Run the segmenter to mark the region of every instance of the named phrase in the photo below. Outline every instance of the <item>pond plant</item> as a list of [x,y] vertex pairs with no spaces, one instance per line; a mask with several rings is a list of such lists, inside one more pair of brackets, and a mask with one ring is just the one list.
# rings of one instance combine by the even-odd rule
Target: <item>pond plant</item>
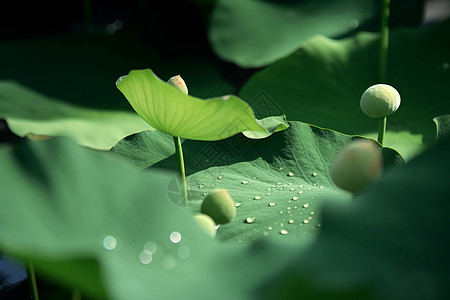
[[[13,82],[0,81],[0,114],[17,141],[0,144],[0,252],[27,264],[32,296],[38,300],[43,281],[49,280],[60,285],[66,298],[88,299],[446,299],[450,293],[448,282],[450,266],[447,258],[449,251],[448,187],[450,112],[449,72],[450,46],[441,42],[450,38],[449,20],[427,27],[389,30],[390,1],[324,1],[325,7],[308,1],[217,0],[210,15],[209,40],[216,55],[242,69],[257,67],[236,95],[196,97],[203,87],[209,94],[210,77],[190,81],[181,64],[169,72],[160,67],[127,68],[128,74],[116,80],[117,94],[130,110],[122,112],[80,107],[58,101]],[[382,28],[373,34],[358,28],[376,17]],[[269,37],[276,24],[285,31],[283,35]],[[11,291],[0,286],[0,298]],[[373,119],[379,119],[378,130]]]

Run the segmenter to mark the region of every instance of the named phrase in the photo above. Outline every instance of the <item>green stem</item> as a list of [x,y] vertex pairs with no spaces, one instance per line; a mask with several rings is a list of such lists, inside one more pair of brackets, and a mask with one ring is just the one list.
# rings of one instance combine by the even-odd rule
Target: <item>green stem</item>
[[378,141],[383,147],[385,134],[386,130],[386,127],[387,117],[385,116],[386,117],[381,117],[379,120],[379,126],[378,137]]
[[181,175],[184,193],[184,197],[186,208],[188,205],[187,188],[186,181],[185,170],[183,154],[181,142],[179,137],[173,137],[176,153],[178,160],[179,167]]
[[381,21],[381,34],[380,49],[379,72],[379,78],[381,83],[385,83],[387,79],[387,62],[388,58],[389,36],[389,26],[388,21],[389,23],[390,7],[390,0],[383,0],[382,4]]
[[29,262],[27,267],[28,271],[28,275],[29,281],[31,286],[34,299],[35,300],[39,300],[39,296],[38,291],[36,277],[33,264],[30,262]]

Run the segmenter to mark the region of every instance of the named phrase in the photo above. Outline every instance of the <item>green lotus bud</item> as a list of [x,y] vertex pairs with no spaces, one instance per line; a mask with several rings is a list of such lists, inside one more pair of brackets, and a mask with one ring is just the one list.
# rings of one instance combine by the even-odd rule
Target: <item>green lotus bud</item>
[[204,232],[212,237],[215,237],[216,235],[216,224],[212,218],[207,215],[203,214],[198,214],[193,217],[194,219],[197,223],[204,231]]
[[177,75],[172,77],[166,82],[169,84],[173,86],[186,95],[188,94],[188,90],[187,86],[185,82],[180,75]]
[[370,87],[364,92],[361,98],[360,103],[361,108],[364,113],[368,116],[374,118],[379,118],[387,116],[392,114],[399,108],[401,101],[400,95],[396,89],[389,85],[383,84],[378,84]]
[[216,189],[207,196],[204,200],[201,206],[201,212],[209,216],[214,220],[216,224],[224,224],[229,222],[235,217],[236,213],[236,209],[235,204],[229,193],[227,189]]
[[330,171],[330,175],[335,184],[342,189],[354,193],[359,193],[367,187],[381,175],[383,166],[382,157],[380,150],[376,143],[370,140],[357,140],[348,144],[336,158],[331,167]]

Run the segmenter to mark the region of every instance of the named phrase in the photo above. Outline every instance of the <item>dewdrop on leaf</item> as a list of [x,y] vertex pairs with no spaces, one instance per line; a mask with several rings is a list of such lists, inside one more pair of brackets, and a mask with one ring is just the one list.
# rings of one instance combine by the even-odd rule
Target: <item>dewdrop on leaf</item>
[[183,94],[188,95],[188,90],[187,86],[185,82],[180,75],[177,75],[172,77],[166,82],[169,84],[173,86],[183,93]]
[[360,101],[360,105],[363,112],[368,116],[374,118],[379,118],[391,115],[399,108],[401,101],[400,95],[396,89],[389,85],[383,84],[377,84],[368,88],[363,94]]
[[330,175],[334,183],[341,189],[354,193],[358,193],[362,191],[382,175],[383,163],[382,156],[379,148],[375,142],[370,140],[356,140],[347,145],[335,159],[330,169]]

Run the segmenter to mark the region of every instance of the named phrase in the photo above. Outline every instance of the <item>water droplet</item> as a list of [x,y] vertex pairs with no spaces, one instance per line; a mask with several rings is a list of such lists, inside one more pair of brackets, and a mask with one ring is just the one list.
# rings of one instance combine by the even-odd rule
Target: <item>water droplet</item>
[[145,243],[143,249],[144,247],[144,250],[149,252],[153,254],[157,251],[157,247],[156,243],[152,241],[149,241]]
[[291,188],[290,191],[294,191],[295,189],[296,188]]
[[294,201],[299,199],[299,197],[298,196],[294,196],[293,198],[292,196],[292,200],[294,200]]
[[107,235],[103,240],[103,247],[108,250],[112,250],[116,248],[117,244],[117,241],[115,237],[110,235]]
[[181,240],[181,236],[180,232],[176,231],[175,231],[170,234],[170,238],[171,242],[175,243],[179,243]]
[[235,207],[239,207],[244,203],[240,202],[236,202],[235,205]]
[[197,182],[197,185],[201,185],[201,182]]
[[187,259],[190,255],[190,251],[189,247],[185,246],[181,246],[178,250],[177,253],[179,258],[183,259]]
[[221,179],[225,176],[221,175],[220,175],[216,178],[219,179]]
[[285,235],[289,234],[287,233],[289,232],[285,229],[282,229],[280,232],[280,234]]
[[290,224],[292,224],[296,221],[294,219],[290,219],[288,222]]
[[255,217],[249,217],[245,219],[245,223],[251,224],[255,222]]
[[241,182],[241,184],[248,184],[249,182],[244,180],[244,181]]
[[322,189],[325,187],[322,185],[320,185],[319,188]]
[[278,213],[282,214],[285,212],[281,211]]
[[318,184],[314,183],[313,186],[316,187],[317,185]]
[[270,202],[268,205],[271,207],[275,206],[277,204],[274,202]]
[[268,196],[269,196],[272,194],[270,193],[265,194]]
[[252,177],[252,180],[256,180],[257,178],[256,177]]
[[198,186],[200,187],[198,188],[202,188],[206,187],[202,184]]
[[255,200],[259,200],[262,199],[262,196],[258,195],[254,197]]
[[304,225],[305,224],[308,224],[310,222],[308,221],[310,220],[307,219],[303,220]]
[[322,225],[320,223],[315,226],[319,228],[322,226]]
[[203,193],[203,196],[207,196],[209,194],[207,193]]
[[298,188],[303,188],[303,185],[299,185]]
[[139,257],[139,261],[143,264],[148,264],[152,261],[153,257],[153,255],[150,251],[146,250],[144,250],[140,252]]
[[283,188],[286,188],[287,186],[287,184],[282,185]]
[[293,177],[295,174],[293,172],[289,172],[287,175],[291,177]]
[[175,267],[176,263],[175,258],[173,256],[167,255],[162,260],[162,265],[167,269],[173,269]]
[[276,186],[274,185],[272,185],[271,188],[276,188]]
[[267,188],[266,191],[271,191],[271,188]]
[[357,19],[354,19],[350,20],[350,27],[354,29],[355,29],[359,27],[359,21]]
[[316,212],[312,211],[311,210],[310,215],[314,215],[315,213]]
[[314,177],[318,176],[318,173],[317,172],[313,172],[312,175]]
[[270,226],[266,229],[271,230],[274,228],[271,226]]
[[304,208],[308,208],[309,207],[309,203],[305,203],[305,205],[304,203],[302,207]]
[[298,194],[303,194],[305,192],[301,190],[302,191],[298,191]]
[[214,184],[209,185],[212,187],[213,187],[216,185]]

